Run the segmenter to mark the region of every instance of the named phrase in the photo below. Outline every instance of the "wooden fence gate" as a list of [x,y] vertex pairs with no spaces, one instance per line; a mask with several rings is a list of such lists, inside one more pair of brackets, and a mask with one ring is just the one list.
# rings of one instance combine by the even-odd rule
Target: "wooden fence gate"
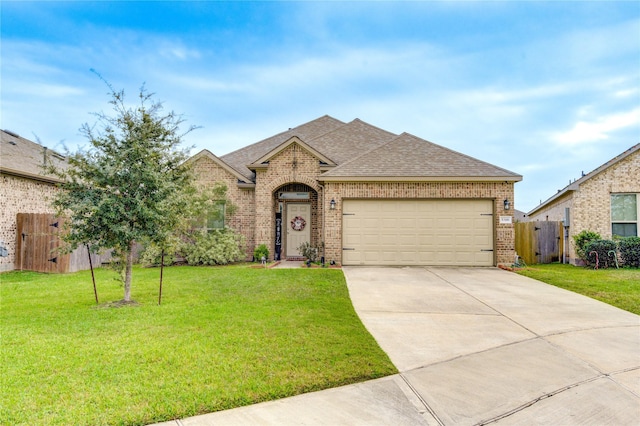
[[70,255],[57,252],[62,243],[58,235],[65,220],[52,214],[18,213],[17,218],[16,253],[15,269],[54,273],[65,272],[69,270]]
[[[64,253],[58,250],[64,244],[60,237],[66,218],[57,217],[53,214],[25,213],[17,213],[16,252],[14,265],[16,270],[27,270],[39,272],[56,273],[73,272],[90,269],[89,255],[86,246],[82,246],[70,253]],[[110,261],[111,257],[109,252],[102,254],[91,253],[91,260],[94,266],[99,266],[103,263]]]
[[541,222],[519,222],[515,224],[515,240],[516,252],[527,264],[546,263],[562,261],[563,245],[563,223],[555,221],[543,221]]

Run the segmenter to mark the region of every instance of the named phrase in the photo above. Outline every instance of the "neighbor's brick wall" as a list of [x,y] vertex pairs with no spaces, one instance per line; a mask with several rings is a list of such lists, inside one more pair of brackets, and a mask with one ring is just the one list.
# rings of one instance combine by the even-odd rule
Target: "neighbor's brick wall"
[[636,152],[613,166],[584,182],[574,194],[573,225],[571,232],[577,234],[583,230],[591,230],[599,233],[603,238],[608,239],[612,237],[611,222],[610,195],[618,193],[640,193],[640,152]]
[[325,217],[326,257],[328,261],[334,260],[338,263],[342,263],[342,211],[343,199],[443,199],[492,199],[494,203],[495,237],[495,260],[497,264],[509,264],[513,262],[515,251],[515,236],[513,224],[499,224],[499,216],[513,216],[513,208],[507,211],[504,210],[503,199],[509,199],[513,204],[514,194],[514,188],[513,183],[496,182],[381,182],[377,183],[355,182],[325,182],[324,202],[327,206],[332,198],[337,203],[335,211],[327,209]]
[[225,219],[225,224],[240,233],[245,237],[245,245],[244,249],[247,261],[252,258],[255,244],[254,236],[255,230],[255,193],[253,189],[249,188],[239,188],[237,178],[208,157],[200,157],[192,166],[196,176],[197,184],[213,186],[216,182],[223,182],[227,187],[227,197],[236,207],[236,212],[232,215],[228,215]]
[[[556,200],[555,200],[544,209],[529,216],[529,221],[563,221],[565,214],[565,208],[570,208],[572,213],[574,200],[573,195],[574,195],[573,191],[569,191]],[[570,215],[570,220],[573,220],[571,213]]]
[[569,263],[576,264],[576,259],[575,245],[572,237],[585,230],[593,231],[599,233],[603,238],[608,239],[612,238],[611,230],[610,205],[611,194],[620,193],[640,193],[640,153],[636,152],[593,177],[585,181],[570,195],[560,199],[544,209],[531,216],[531,220],[544,220],[548,215],[550,220],[564,220],[564,207],[570,207],[569,255]]
[[17,225],[15,216],[19,213],[53,213],[56,211],[49,205],[52,198],[56,191],[58,191],[57,187],[53,184],[2,174],[1,176],[2,188],[0,191],[0,223],[0,238],[5,244],[8,250],[8,257],[0,257],[0,272],[7,271],[15,269],[14,265],[15,259],[16,237]]

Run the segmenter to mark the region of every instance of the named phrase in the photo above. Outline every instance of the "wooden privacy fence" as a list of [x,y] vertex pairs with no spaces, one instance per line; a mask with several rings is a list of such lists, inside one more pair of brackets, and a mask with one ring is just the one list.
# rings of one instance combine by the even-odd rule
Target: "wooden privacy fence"
[[[56,273],[74,272],[90,268],[87,247],[80,247],[71,253],[64,253],[58,250],[64,245],[59,236],[66,219],[58,217],[52,214],[18,213],[17,218],[16,248],[15,259],[15,269],[22,270],[27,270],[39,272]],[[103,256],[92,254],[91,258],[94,266],[99,266],[108,256]]]
[[564,249],[563,238],[563,223],[555,221],[545,221],[543,222],[519,222],[515,223],[515,246],[517,254],[528,264],[547,263],[562,261],[562,254]]

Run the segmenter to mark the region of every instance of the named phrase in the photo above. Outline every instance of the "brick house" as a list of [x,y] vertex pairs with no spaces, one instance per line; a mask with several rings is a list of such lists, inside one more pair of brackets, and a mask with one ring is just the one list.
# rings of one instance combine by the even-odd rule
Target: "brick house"
[[[61,261],[55,265],[47,264],[47,258],[57,256],[49,253],[49,248],[60,245],[54,228],[47,228],[46,232],[26,232],[21,242],[21,252],[17,257],[17,214],[54,214],[55,210],[50,204],[51,197],[59,190],[56,185],[60,182],[56,177],[44,174],[42,168],[43,162],[52,163],[58,167],[62,167],[66,164],[63,156],[38,144],[4,129],[0,133],[0,177],[2,184],[0,195],[0,248],[4,249],[0,261],[0,272],[18,269],[30,269],[45,272],[72,272],[89,268],[88,257],[85,251],[79,249],[70,254],[58,256]],[[34,262],[16,264],[16,258],[31,258],[35,256],[43,258],[45,263],[35,268],[28,267]],[[92,256],[94,264],[98,264],[109,256]]]
[[62,158],[57,154],[48,150],[42,146],[3,129],[0,133],[1,141],[0,174],[2,181],[2,189],[0,193],[0,204],[2,208],[0,212],[0,242],[7,250],[7,256],[0,257],[0,272],[14,269],[16,241],[16,217],[18,213],[54,213],[53,209],[49,204],[48,200],[57,189],[55,184],[59,181],[54,177],[43,175],[41,167],[45,158],[51,161],[59,162]]
[[246,252],[249,260],[256,245],[267,244],[271,258],[300,258],[298,247],[305,242],[324,247],[325,261],[346,265],[455,265],[488,266],[512,262],[514,255],[513,203],[514,183],[523,178],[519,175],[405,133],[397,135],[366,123],[358,119],[345,123],[329,116],[324,116],[220,157],[204,149],[189,159],[201,184],[226,183],[229,200],[238,207],[233,215],[227,215],[224,225],[241,232],[247,240]]
[[573,236],[585,230],[597,232],[605,239],[610,239],[616,236],[638,236],[638,219],[640,215],[640,144],[637,144],[594,170],[571,183],[528,213],[530,221],[566,221],[568,215],[568,227],[565,236],[567,250],[565,254],[569,263],[580,264],[581,260],[577,258]]

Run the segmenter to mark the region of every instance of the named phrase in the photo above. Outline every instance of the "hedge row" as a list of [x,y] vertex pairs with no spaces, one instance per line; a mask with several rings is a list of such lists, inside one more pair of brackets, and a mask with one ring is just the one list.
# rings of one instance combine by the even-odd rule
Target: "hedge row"
[[[219,230],[201,231],[194,231],[180,239],[176,238],[167,248],[164,260],[165,265],[173,264],[177,255],[184,258],[188,265],[223,265],[240,260],[245,257],[243,250],[244,240],[242,236],[229,228]],[[140,255],[140,263],[144,266],[159,266],[161,261],[161,248],[153,244],[148,244]]]
[[620,239],[616,241],[601,239],[598,234],[588,231],[584,231],[574,237],[576,244],[576,250],[579,256],[589,265],[599,268],[605,268],[621,266],[636,268],[640,267],[640,237],[628,237]]

